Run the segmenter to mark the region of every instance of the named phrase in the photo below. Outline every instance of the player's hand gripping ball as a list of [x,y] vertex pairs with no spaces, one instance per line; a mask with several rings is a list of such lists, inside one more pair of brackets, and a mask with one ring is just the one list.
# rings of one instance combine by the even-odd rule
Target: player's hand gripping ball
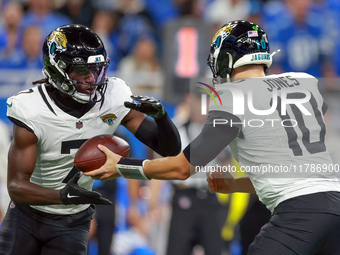
[[130,147],[128,143],[123,139],[119,137],[112,135],[105,134],[103,135],[99,135],[92,138],[88,140],[80,147],[75,156],[74,160],[74,164],[80,171],[85,172],[94,170],[100,168],[106,161],[106,156],[103,152],[98,149],[98,144],[101,144],[105,146],[110,150],[119,155],[123,157],[128,157],[130,152]]

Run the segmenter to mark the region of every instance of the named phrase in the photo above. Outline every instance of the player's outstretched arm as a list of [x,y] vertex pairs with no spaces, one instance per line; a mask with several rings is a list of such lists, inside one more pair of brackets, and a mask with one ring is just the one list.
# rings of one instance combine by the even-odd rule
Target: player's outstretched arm
[[[167,157],[151,160],[144,160],[124,158],[112,152],[103,146],[97,146],[107,155],[107,161],[101,168],[84,174],[103,181],[113,179],[122,176],[126,178],[145,180],[152,179],[169,180],[174,179],[185,180],[191,175],[195,173],[195,166],[204,166],[217,156],[220,152],[223,149],[238,135],[239,128],[226,126],[215,128],[208,122],[204,127],[201,133],[179,154],[177,156]],[[214,117],[209,114],[208,119]]]
[[182,152],[178,156],[160,158],[152,160],[144,160],[124,158],[112,152],[107,147],[100,145],[97,147],[106,154],[107,158],[106,163],[101,168],[91,171],[85,172],[83,175],[90,176],[95,179],[104,181],[117,178],[117,177],[122,176],[126,178],[146,180],[151,179],[169,180],[173,179],[186,180],[194,171],[194,167],[190,165],[190,164]]
[[[137,139],[162,156],[174,156],[181,152],[181,140],[177,129],[159,100],[154,99],[153,97],[141,96],[131,96],[132,99],[137,100],[132,102],[125,102],[124,105],[128,108],[133,109],[129,113],[123,120],[122,123],[128,130],[134,134]],[[145,114],[151,117],[153,118],[146,117]]]
[[232,193],[236,192],[251,193],[255,193],[255,190],[249,178],[250,177],[245,176],[239,177],[238,178],[234,177],[231,173],[227,172],[211,172],[207,173],[207,179],[209,190],[212,193],[218,192],[219,193]]

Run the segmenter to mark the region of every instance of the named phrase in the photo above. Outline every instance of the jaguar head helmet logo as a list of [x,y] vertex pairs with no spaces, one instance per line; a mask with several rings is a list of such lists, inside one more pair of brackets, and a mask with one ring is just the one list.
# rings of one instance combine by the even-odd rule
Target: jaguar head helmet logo
[[61,52],[66,51],[67,45],[67,40],[66,35],[61,32],[56,31],[52,32],[48,39],[47,46],[48,44],[50,56],[55,56],[56,52]]

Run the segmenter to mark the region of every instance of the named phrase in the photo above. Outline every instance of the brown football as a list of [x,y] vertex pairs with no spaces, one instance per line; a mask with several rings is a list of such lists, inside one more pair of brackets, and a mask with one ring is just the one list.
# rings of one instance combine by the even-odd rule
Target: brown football
[[98,144],[101,144],[105,146],[110,150],[117,154],[121,155],[123,157],[128,157],[130,152],[130,147],[128,143],[123,139],[117,136],[105,134],[99,135],[88,140],[80,147],[75,156],[74,160],[74,164],[80,171],[85,172],[100,168],[106,161],[106,156],[103,152],[98,149]]

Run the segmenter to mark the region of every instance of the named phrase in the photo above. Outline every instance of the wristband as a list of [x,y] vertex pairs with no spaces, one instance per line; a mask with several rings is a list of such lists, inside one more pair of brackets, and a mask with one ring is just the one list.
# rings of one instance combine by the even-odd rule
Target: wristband
[[117,172],[123,177],[126,178],[130,179],[147,180],[151,180],[144,174],[143,165],[144,167],[144,162],[149,161],[147,160],[124,158],[122,157],[116,165]]

